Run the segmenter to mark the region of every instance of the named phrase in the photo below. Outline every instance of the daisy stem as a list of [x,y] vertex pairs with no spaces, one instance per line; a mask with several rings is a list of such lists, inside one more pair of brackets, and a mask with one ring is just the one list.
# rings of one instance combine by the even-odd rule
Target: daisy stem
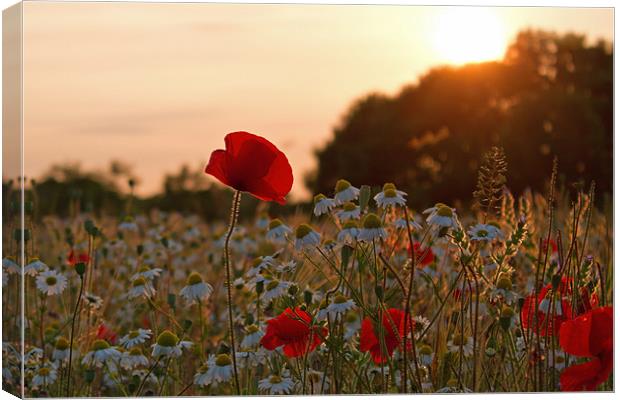
[[234,326],[232,306],[232,283],[231,276],[230,253],[229,246],[231,237],[235,227],[238,218],[241,193],[240,191],[236,190],[234,194],[231,210],[229,227],[226,236],[224,250],[224,257],[226,273],[227,303],[229,328],[229,333],[231,344],[231,351],[233,366],[234,378],[236,394],[240,396],[240,389],[238,375],[236,356],[235,345]]
[[69,355],[67,376],[66,397],[69,397],[70,393],[71,377],[72,359],[74,339],[75,329],[75,325],[76,317],[79,311],[82,296],[84,287],[84,282],[83,275],[79,275],[80,279],[80,288],[77,300],[74,309],[71,326],[70,339]]

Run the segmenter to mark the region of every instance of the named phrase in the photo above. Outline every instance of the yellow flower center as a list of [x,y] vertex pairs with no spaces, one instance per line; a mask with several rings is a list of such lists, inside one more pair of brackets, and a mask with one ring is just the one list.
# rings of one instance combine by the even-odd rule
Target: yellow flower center
[[381,221],[379,217],[375,214],[374,213],[370,213],[364,217],[363,223],[363,227],[366,229],[376,229],[381,228]]
[[56,340],[55,347],[56,349],[61,350],[66,350],[69,346],[69,342],[66,338],[62,337],[60,337]]
[[314,202],[315,204],[318,203],[323,200],[326,199],[326,196],[322,194],[316,194],[318,195],[314,196]]
[[139,356],[143,355],[143,354],[140,348],[136,347],[134,347],[130,350],[129,354],[132,356]]
[[275,219],[271,221],[270,220],[269,229],[273,229],[278,227],[282,225],[283,224],[280,219]]
[[447,206],[443,205],[442,205],[437,208],[437,215],[444,217],[451,217],[453,216],[453,212],[451,208]]
[[343,205],[343,207],[344,211],[351,212],[355,210],[356,209],[356,205],[355,204],[351,202],[348,202]]
[[157,344],[163,347],[172,347],[176,346],[179,341],[179,338],[173,333],[167,330],[166,330],[160,334],[157,339]]
[[132,286],[135,287],[143,286],[146,284],[146,280],[142,277],[138,277],[132,282]]
[[335,188],[335,193],[339,193],[351,187],[351,183],[346,180],[342,179],[341,179],[337,181]]
[[94,341],[92,348],[94,351],[98,351],[106,349],[110,347],[107,341],[99,339]]
[[200,274],[196,272],[192,272],[189,276],[187,280],[188,285],[194,285],[199,284],[203,282],[203,280]]
[[395,189],[384,189],[383,192],[385,197],[391,198],[395,198],[397,197],[397,193]]
[[231,358],[226,354],[221,354],[217,356],[215,363],[216,365],[221,367],[229,365],[232,363]]
[[270,378],[269,382],[272,384],[278,384],[282,382],[282,378],[281,377],[276,375],[272,375]]
[[49,376],[50,372],[49,368],[43,367],[38,370],[38,375],[41,376]]
[[311,232],[312,232],[312,228],[307,224],[306,225],[305,223],[298,226],[295,233],[297,239],[301,239],[303,238]]
[[274,280],[270,282],[269,282],[267,286],[267,290],[271,290],[277,288],[279,284],[279,282],[278,280]]

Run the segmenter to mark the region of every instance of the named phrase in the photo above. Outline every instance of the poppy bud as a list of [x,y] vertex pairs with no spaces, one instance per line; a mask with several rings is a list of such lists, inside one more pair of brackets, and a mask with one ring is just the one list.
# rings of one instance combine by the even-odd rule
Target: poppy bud
[[193,323],[192,322],[192,321],[188,319],[184,319],[186,320],[183,320],[182,325],[184,331],[188,331],[191,327]]
[[136,248],[137,252],[137,253],[139,256],[142,255],[143,251],[144,251],[144,247],[143,244],[138,244]]
[[311,291],[307,290],[305,290],[304,293],[304,302],[308,305],[312,303],[312,300],[313,294]]
[[75,265],[75,270],[77,274],[81,277],[83,276],[86,270],[86,264],[82,262],[80,262]]
[[85,380],[87,383],[91,383],[94,381],[95,375],[95,371],[92,369],[87,369],[86,371],[85,369],[84,376]]
[[295,296],[298,292],[299,291],[299,287],[297,285],[293,284],[288,288],[288,292],[291,296]]

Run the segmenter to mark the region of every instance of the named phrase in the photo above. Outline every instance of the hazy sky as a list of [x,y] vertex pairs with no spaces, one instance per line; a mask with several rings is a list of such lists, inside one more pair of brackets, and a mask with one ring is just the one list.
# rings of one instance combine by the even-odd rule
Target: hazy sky
[[[314,166],[313,149],[323,145],[353,100],[373,90],[393,94],[405,83],[411,82],[433,65],[501,57],[504,47],[519,30],[530,27],[585,33],[592,38],[613,39],[613,11],[609,9],[529,8],[457,9],[446,7],[394,6],[343,6],[87,3],[24,3],[24,121],[27,175],[36,176],[46,171],[52,163],[80,160],[85,168],[105,168],[112,158],[128,162],[143,181],[138,191],[151,194],[161,188],[162,174],[175,171],[184,162],[194,166],[207,161],[211,151],[222,146],[225,133],[242,129],[268,137],[289,156],[295,175],[294,195],[304,195],[303,174]],[[464,38],[479,44],[472,46],[459,42]]]

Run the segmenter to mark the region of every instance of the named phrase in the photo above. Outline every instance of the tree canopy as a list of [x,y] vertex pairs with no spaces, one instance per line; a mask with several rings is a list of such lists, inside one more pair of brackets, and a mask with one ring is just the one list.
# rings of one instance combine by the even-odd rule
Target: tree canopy
[[542,190],[549,174],[554,156],[558,155],[560,171],[565,182],[596,180],[597,191],[610,192],[613,184],[613,59],[610,44],[602,41],[590,45],[585,36],[574,34],[561,35],[551,32],[528,30],[520,33],[509,47],[503,60],[453,67],[443,66],[432,69],[415,83],[407,85],[394,97],[375,93],[367,95],[354,103],[334,132],[333,137],[323,148],[316,151],[318,166],[316,172],[308,177],[307,184],[311,191],[331,193],[338,178],[348,179],[354,184],[381,185],[389,180],[409,192],[412,204],[418,206],[438,201],[469,200],[476,183],[476,171],[482,155],[492,146],[503,146],[508,162],[507,184],[517,192],[527,187]]

